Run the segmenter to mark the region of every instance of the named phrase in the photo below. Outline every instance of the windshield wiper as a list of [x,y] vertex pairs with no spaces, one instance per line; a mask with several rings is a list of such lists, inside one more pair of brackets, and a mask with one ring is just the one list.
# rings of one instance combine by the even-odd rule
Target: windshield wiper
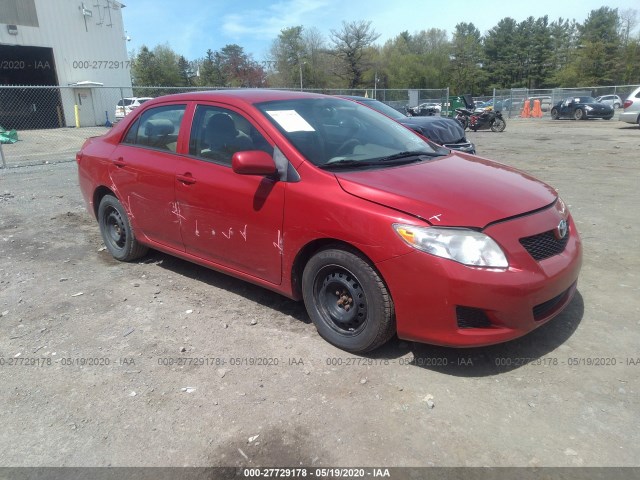
[[379,165],[379,161],[361,161],[349,159],[342,159],[338,160],[324,164],[318,165],[319,168],[326,169],[334,168],[361,167],[365,167],[370,166]]
[[442,156],[443,154],[437,152],[413,151],[404,151],[396,154],[385,157],[379,159],[378,162],[388,162],[401,163],[397,161],[417,157],[419,158],[412,161],[418,161],[422,160],[418,157],[427,156],[431,157]]
[[333,161],[317,166],[324,169],[337,168],[371,167],[393,164],[395,165],[419,162],[423,161],[423,157],[433,157],[442,156],[446,154],[436,152],[414,151],[404,151],[396,154],[371,160],[362,161],[350,159],[342,159]]

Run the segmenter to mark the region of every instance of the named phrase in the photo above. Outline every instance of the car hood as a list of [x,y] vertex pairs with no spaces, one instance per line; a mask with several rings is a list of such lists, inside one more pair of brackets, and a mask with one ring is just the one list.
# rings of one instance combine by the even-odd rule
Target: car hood
[[459,141],[465,138],[464,131],[457,121],[447,118],[443,118],[435,117],[409,117],[400,120],[400,123],[414,130],[419,130],[422,135],[439,144],[454,143]]
[[365,171],[339,172],[335,174],[341,187],[350,194],[406,213],[423,219],[434,225],[482,228],[493,222],[519,215],[548,206],[556,200],[557,194],[553,188],[520,171],[486,159],[459,153],[421,163]]

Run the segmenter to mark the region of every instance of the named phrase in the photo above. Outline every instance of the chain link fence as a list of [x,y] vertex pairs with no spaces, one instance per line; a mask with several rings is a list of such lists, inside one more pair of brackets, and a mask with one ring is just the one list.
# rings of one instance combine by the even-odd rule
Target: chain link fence
[[494,90],[493,96],[483,97],[474,97],[474,100],[482,102],[486,105],[491,105],[500,110],[510,118],[516,117],[520,116],[526,100],[530,100],[531,105],[535,99],[540,100],[543,116],[549,116],[551,108],[557,103],[569,96],[590,96],[594,98],[611,95],[616,96],[620,99],[607,99],[612,105],[616,103],[616,108],[620,108],[629,94],[639,86],[637,85],[625,85],[621,86],[586,87],[568,88],[538,89],[518,89]]
[[[163,95],[199,90],[209,90],[213,88],[178,87],[105,87],[94,84],[60,87],[0,86],[0,168],[71,161],[75,160],[75,155],[87,138],[104,134],[115,123],[137,106],[129,100],[133,97],[146,97],[153,98]],[[623,102],[629,93],[635,89],[636,85],[620,86],[538,90],[516,89],[494,91],[493,96],[473,98],[488,102],[500,109],[509,117],[516,117],[520,115],[525,100],[537,98],[541,100],[542,113],[548,116],[552,105],[569,95],[618,95]],[[426,105],[436,105],[440,115],[452,115],[449,89],[375,89],[356,89],[304,90],[310,92],[334,95],[353,95],[377,99],[404,113],[410,108]]]

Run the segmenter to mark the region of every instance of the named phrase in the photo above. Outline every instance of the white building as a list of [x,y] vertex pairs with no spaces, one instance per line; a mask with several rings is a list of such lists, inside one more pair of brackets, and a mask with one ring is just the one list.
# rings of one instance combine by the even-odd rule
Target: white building
[[[93,126],[105,123],[105,112],[112,116],[117,98],[131,95],[130,63],[127,52],[127,37],[124,29],[122,13],[123,4],[113,0],[0,0],[0,89],[3,93],[2,97],[0,107],[8,115],[20,115],[27,128],[49,128],[76,125],[75,104],[78,108],[80,126]],[[65,88],[53,89],[2,89],[2,86],[59,86]],[[122,87],[114,90],[99,87]],[[27,120],[30,111],[33,118]],[[38,125],[30,125],[37,120]],[[15,97],[8,101],[9,96]]]

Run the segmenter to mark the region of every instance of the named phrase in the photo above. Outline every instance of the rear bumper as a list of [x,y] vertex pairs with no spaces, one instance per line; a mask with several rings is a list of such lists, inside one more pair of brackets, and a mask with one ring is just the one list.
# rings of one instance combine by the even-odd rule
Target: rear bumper
[[635,124],[639,122],[638,121],[640,117],[640,111],[629,111],[627,112],[621,112],[619,115],[619,121]]

